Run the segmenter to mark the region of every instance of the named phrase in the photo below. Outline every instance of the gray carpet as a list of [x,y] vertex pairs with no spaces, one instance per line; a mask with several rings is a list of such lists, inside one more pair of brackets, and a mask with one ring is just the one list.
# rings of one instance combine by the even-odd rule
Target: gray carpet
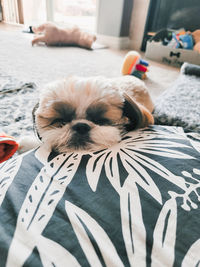
[[183,127],[185,132],[196,132],[200,133],[200,107],[199,103],[200,99],[200,66],[184,63],[181,69],[181,72],[177,80],[170,87],[159,96],[155,102],[154,116],[156,124],[162,125],[179,126]]
[[[24,83],[12,77],[7,77],[6,75],[7,80],[4,84],[0,86],[0,114],[1,112],[0,121],[0,132],[2,131],[16,138],[22,135],[34,134],[33,133],[32,112],[31,112],[38,99],[38,89],[34,83]],[[0,74],[0,83],[2,78],[6,79],[4,75]]]
[[13,77],[18,78],[18,80],[23,81],[35,82],[39,86],[56,79],[62,78],[69,75],[92,76],[98,75],[113,76],[120,76],[120,70],[123,58],[123,55],[117,54],[108,49],[96,49],[92,51],[86,49],[75,47],[48,47],[44,45],[31,47],[31,40],[34,35],[20,32],[12,32],[0,31],[0,49],[1,53],[0,68],[0,73],[6,73]]

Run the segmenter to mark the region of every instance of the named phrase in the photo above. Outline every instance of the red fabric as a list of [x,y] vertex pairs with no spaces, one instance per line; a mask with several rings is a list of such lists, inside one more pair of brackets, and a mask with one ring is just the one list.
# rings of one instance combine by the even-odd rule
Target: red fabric
[[140,71],[145,72],[147,71],[147,67],[143,66],[145,65],[137,64],[136,66],[136,70]]
[[0,163],[4,162],[5,161],[11,157],[17,150],[18,148],[18,144],[14,139],[13,137],[9,136],[4,133],[0,133],[0,147],[1,145],[0,154]]

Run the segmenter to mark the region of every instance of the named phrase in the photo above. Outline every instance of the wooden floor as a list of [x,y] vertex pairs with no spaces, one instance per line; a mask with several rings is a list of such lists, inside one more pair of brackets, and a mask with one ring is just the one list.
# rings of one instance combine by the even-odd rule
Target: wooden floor
[[0,22],[0,28],[1,30],[14,31],[21,31],[24,26],[25,25],[19,24],[10,24],[2,22]]

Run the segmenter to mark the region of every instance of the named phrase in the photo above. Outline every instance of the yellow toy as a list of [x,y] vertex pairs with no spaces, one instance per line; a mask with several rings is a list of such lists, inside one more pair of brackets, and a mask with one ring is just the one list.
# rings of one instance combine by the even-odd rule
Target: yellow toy
[[124,59],[121,71],[123,75],[133,75],[141,79],[146,79],[146,73],[148,69],[148,62],[142,59],[139,53],[135,51],[129,51],[126,55]]

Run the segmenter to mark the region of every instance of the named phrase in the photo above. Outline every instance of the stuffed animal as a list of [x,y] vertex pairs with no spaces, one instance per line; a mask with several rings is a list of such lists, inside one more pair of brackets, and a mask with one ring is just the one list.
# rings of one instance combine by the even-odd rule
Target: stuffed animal
[[194,48],[193,49],[198,52],[200,53],[200,29],[197,29],[199,30],[194,30],[196,31],[192,32],[192,36],[194,40]]
[[14,139],[13,137],[9,136],[8,135],[4,133],[0,133],[0,163],[4,162],[5,161],[11,157],[17,150],[18,148],[18,144]]
[[175,40],[176,45],[175,48],[179,48],[192,50],[193,48],[193,40],[192,36],[190,32],[176,33],[174,32],[172,35],[174,40]]
[[91,49],[93,43],[96,39],[96,36],[80,29],[80,28],[76,26],[65,28],[60,28],[55,25],[56,24],[50,23],[45,23],[37,27],[32,27],[32,30],[36,35],[32,41],[32,45],[36,44],[40,42],[44,42],[47,45],[75,45],[86,48]]
[[132,75],[138,77],[136,78],[144,79],[147,77],[146,74],[147,69],[148,65],[149,65],[147,61],[143,60],[138,52],[134,51],[129,51],[126,55],[124,59],[121,71],[123,75]]
[[168,45],[169,43],[172,39],[172,35],[173,31],[169,29],[162,29],[156,33],[149,41],[151,42],[152,41],[159,42],[161,41],[163,45]]

